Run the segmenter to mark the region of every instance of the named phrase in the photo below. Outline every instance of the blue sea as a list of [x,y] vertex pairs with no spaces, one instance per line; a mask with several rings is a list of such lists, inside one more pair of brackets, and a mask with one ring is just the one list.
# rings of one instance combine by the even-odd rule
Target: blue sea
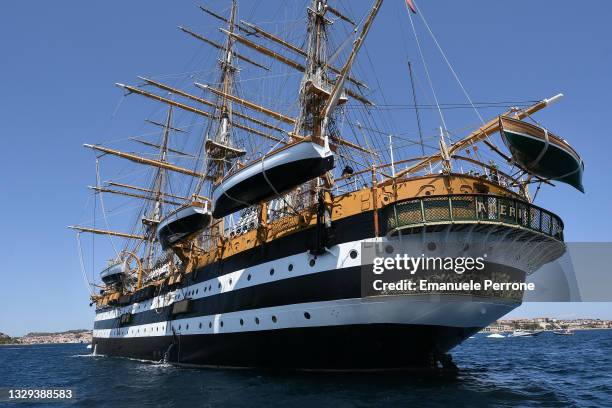
[[480,333],[451,352],[460,370],[459,374],[453,377],[401,373],[331,374],[296,372],[271,372],[255,370],[191,369],[125,359],[91,356],[85,345],[0,346],[0,387],[35,388],[73,388],[77,397],[73,402],[19,403],[9,405],[26,406],[142,407],[151,406],[176,407],[190,406],[205,407],[252,407],[256,406],[313,407],[451,406],[540,407],[569,406],[612,406],[612,330],[576,331],[574,336],[556,336],[548,332],[532,338],[491,339]]

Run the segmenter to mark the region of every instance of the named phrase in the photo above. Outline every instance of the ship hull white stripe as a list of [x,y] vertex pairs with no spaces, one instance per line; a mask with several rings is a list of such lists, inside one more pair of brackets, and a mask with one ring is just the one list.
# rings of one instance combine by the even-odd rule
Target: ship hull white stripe
[[[188,297],[194,300],[204,298],[245,288],[330,270],[359,266],[361,262],[361,244],[370,240],[360,240],[340,244],[329,249],[333,254],[327,253],[316,258],[314,266],[310,266],[309,261],[315,258],[307,252],[301,253],[232,272],[224,275],[175,290],[164,295],[157,296],[146,301],[106,311],[96,314],[94,321],[114,319],[126,313],[135,314],[168,306],[175,302]],[[354,259],[350,257],[351,250],[356,250],[358,255]],[[288,265],[293,265],[293,271],[288,270]],[[271,269],[274,269],[274,274],[270,274]],[[250,281],[246,278],[250,274]]]
[[387,296],[381,297],[350,299],[287,305],[205,316],[201,316],[113,329],[94,330],[93,338],[131,338],[182,335],[191,335],[233,333],[306,327],[389,323],[393,324],[426,325],[468,328],[483,327],[517,307],[520,303],[490,299],[480,301],[474,299],[455,296],[439,296],[436,301],[427,296]]

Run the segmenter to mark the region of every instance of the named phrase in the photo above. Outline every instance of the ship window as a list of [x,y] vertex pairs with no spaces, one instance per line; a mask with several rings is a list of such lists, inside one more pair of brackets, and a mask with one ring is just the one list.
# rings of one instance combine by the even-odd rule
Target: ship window
[[209,285],[208,290],[211,291],[212,289],[212,285]]
[[259,324],[259,319],[257,316],[255,319],[255,323],[258,324]]
[[251,277],[250,273],[247,277],[247,280],[250,281],[251,279]]
[[223,321],[220,321],[220,327],[223,327],[224,324]]
[[212,322],[209,322],[209,328],[212,328]]
[[311,317],[310,313],[308,312],[304,312],[304,316],[306,319],[310,319]]
[[385,252],[388,254],[390,254],[394,252],[394,247],[390,245],[387,245],[385,248]]
[[218,288],[221,288],[221,283],[218,283]]
[[229,282],[230,286],[232,283],[232,279],[230,279]]
[[358,255],[358,253],[355,249],[351,250],[349,254],[352,259],[356,259]]
[[427,249],[430,251],[435,251],[437,247],[435,243],[433,242],[429,242],[427,245]]
[[196,294],[200,293],[199,292],[199,289],[196,289]]
[[271,268],[269,273],[271,276],[274,275],[274,268]]
[[272,320],[275,324],[277,321],[277,317],[273,315],[272,318]]
[[315,264],[317,262],[313,259],[312,258],[309,262],[309,264],[312,268]]
[[188,330],[189,329],[189,325],[187,324],[186,326],[186,330]]
[[199,325],[199,329],[203,328],[202,327],[202,323],[200,321]]
[[244,321],[241,317],[240,322],[241,327],[243,324],[244,326]]
[[179,325],[178,329],[181,330],[181,325]]
[[294,270],[293,269],[293,264],[289,264],[288,269],[290,271]]

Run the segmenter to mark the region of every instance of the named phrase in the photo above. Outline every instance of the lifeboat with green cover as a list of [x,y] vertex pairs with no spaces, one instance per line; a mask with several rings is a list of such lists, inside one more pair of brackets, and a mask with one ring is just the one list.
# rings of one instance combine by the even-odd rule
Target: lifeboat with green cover
[[501,116],[499,120],[502,139],[510,151],[516,164],[528,172],[548,180],[555,180],[566,183],[583,192],[582,177],[584,169],[584,163],[578,154],[566,141],[543,128],[511,117]]

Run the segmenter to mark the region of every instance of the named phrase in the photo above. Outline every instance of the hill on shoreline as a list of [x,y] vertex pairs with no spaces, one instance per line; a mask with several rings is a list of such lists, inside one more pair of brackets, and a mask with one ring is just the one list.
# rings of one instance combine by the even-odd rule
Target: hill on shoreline
[[12,337],[4,333],[0,332],[0,344],[46,344],[69,343],[91,343],[92,338],[92,334],[91,330],[81,329],[74,329],[61,332],[32,332],[20,337]]

